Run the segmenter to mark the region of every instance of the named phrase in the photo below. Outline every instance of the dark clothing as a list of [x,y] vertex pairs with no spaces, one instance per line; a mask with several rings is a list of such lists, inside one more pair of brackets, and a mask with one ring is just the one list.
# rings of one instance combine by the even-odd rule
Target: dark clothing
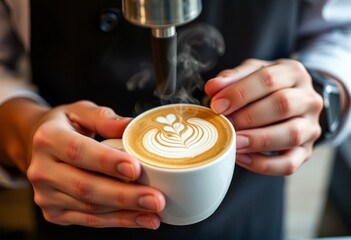
[[[97,104],[112,107],[119,115],[132,116],[151,106],[157,105],[158,100],[154,95],[155,84],[151,59],[150,30],[134,26],[121,17],[117,22],[111,22],[107,32],[100,29],[106,10],[120,14],[121,1],[109,0],[72,0],[68,1],[56,0],[31,0],[31,53],[33,81],[39,88],[41,95],[53,106],[87,98]],[[40,239],[149,239],[266,239],[282,239],[283,182],[284,178],[258,175],[236,167],[233,181],[224,201],[214,215],[202,222],[188,226],[177,227],[164,224],[157,231],[136,229],[92,229],[74,226],[62,227],[47,223],[41,218],[39,226]],[[212,78],[221,70],[234,67],[247,58],[256,58],[268,60],[289,57],[294,49],[300,2],[296,0],[203,0],[203,11],[198,19],[177,29],[179,35],[201,23],[211,24],[222,33],[226,47],[224,55],[218,58],[218,62],[213,68],[201,72],[202,80]],[[202,54],[211,54],[207,48],[197,50]],[[200,99],[202,92],[200,88],[193,93]],[[141,77],[135,77],[135,73],[143,73]]]

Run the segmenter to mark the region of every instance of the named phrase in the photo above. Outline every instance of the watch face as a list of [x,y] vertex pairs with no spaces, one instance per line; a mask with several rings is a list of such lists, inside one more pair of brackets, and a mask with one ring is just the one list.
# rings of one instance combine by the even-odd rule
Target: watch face
[[322,129],[322,134],[317,141],[318,142],[328,139],[335,135],[340,123],[341,117],[341,107],[340,92],[339,88],[335,82],[335,81],[328,78],[322,74],[315,70],[308,70],[311,76],[313,81],[313,86],[316,91],[323,97],[324,107],[320,115],[319,123]]
[[334,93],[336,92],[332,91],[330,92],[329,93],[329,105],[327,113],[328,117],[327,115],[329,130],[332,133],[336,131],[339,124],[340,118],[340,97],[339,93]]

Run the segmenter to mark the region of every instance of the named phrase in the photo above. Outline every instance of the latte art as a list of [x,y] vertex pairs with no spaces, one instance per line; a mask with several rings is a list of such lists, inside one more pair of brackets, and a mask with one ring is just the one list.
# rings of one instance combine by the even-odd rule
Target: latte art
[[232,142],[233,134],[231,123],[223,116],[215,113],[209,108],[193,105],[168,105],[150,110],[140,115],[131,122],[127,127],[123,135],[124,142],[124,146],[128,152],[142,162],[157,167],[175,169],[180,169],[191,168],[203,165],[215,160],[226,151]]
[[148,131],[143,138],[143,144],[146,150],[160,156],[171,158],[179,158],[194,157],[202,153],[215,145],[218,137],[218,133],[215,127],[207,121],[197,118],[191,118],[187,120],[176,114],[167,114],[169,115],[157,117],[155,120],[163,125],[163,127],[159,129],[155,128]]

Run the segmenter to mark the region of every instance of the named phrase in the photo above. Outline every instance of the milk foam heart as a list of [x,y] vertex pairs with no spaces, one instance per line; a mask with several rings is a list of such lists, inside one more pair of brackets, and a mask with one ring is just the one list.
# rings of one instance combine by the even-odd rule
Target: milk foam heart
[[172,158],[185,158],[187,157],[192,158],[202,153],[208,149],[214,146],[218,138],[218,133],[215,127],[207,121],[197,118],[193,118],[185,119],[177,114],[168,114],[165,116],[160,116],[155,119],[164,126],[160,128],[154,128],[145,133],[143,140],[143,144],[146,150],[160,156]]

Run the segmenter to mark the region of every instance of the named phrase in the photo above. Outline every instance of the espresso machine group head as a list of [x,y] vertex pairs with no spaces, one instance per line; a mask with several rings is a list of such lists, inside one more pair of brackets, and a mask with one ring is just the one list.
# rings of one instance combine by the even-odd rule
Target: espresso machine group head
[[160,98],[165,99],[171,98],[176,90],[176,81],[177,77],[176,73],[177,67],[177,40],[176,27],[187,23],[195,19],[200,13],[202,9],[202,5],[201,0],[122,0],[122,9],[124,17],[130,22],[136,25],[144,27],[151,28],[152,38],[152,50],[156,81],[157,91]]

